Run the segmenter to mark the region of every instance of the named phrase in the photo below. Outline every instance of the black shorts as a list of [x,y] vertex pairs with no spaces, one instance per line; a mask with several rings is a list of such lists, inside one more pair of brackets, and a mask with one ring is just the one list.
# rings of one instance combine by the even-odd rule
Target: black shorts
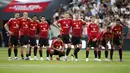
[[9,43],[12,47],[13,45],[17,46],[18,44],[18,36],[10,36],[9,41]]
[[61,53],[61,52],[54,49],[54,54],[52,55],[60,55],[64,56],[65,54],[66,53]]
[[48,38],[40,38],[39,41],[39,46],[42,47],[44,46],[42,45],[46,46],[49,46],[49,44],[48,40],[49,42]]
[[94,41],[90,40],[88,42],[88,47],[97,47],[98,45],[98,41],[92,42]]
[[52,55],[59,55],[60,53],[61,52],[54,49],[54,54]]
[[31,47],[32,46],[38,45],[36,43],[36,38],[34,37],[29,37]]
[[70,43],[70,38],[69,34],[65,35],[67,34],[63,34],[62,37],[62,41],[66,44]]
[[82,44],[81,39],[81,37],[72,36],[72,40],[71,38],[72,45]]
[[22,35],[20,38],[20,42],[21,46],[29,44],[29,37],[27,36]]
[[100,45],[103,45],[101,46],[106,47],[108,42],[109,41],[107,41],[104,39],[102,40]]
[[113,45],[121,45],[122,43],[121,44],[122,41],[120,37],[116,37],[118,38],[114,38],[113,41]]

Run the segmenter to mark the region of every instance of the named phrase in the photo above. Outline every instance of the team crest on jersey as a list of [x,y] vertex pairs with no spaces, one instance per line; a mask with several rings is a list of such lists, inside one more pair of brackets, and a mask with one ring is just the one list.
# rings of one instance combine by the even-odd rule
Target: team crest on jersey
[[78,25],[75,26],[78,27]]
[[68,24],[65,25],[68,27]]

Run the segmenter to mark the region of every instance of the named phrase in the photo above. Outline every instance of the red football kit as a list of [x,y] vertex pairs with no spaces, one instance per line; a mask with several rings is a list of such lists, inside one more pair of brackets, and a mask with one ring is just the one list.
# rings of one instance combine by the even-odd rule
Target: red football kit
[[8,25],[11,32],[13,32],[12,36],[13,35],[14,36],[18,36],[19,34],[19,29],[20,23],[19,19],[13,18],[12,18],[7,22],[7,26]]
[[64,47],[64,45],[63,41],[57,41],[57,39],[56,39],[52,41],[52,45],[55,47],[53,48],[60,49],[61,46]]
[[32,21],[32,20],[28,23],[30,24],[29,27],[30,32],[29,30],[29,36],[31,37],[35,37],[37,31],[38,25],[38,21]]
[[69,34],[71,25],[72,23],[72,19],[70,18],[66,19],[65,18],[61,19],[57,21],[60,25],[61,29],[60,34]]
[[46,22],[40,22],[38,26],[39,32],[39,37],[42,38],[48,38],[49,28],[50,30],[49,24]]
[[29,27],[30,23],[29,25],[30,19],[19,18],[21,19],[19,19],[20,21],[20,35],[23,35],[28,36],[29,34]]
[[72,36],[78,36],[79,37],[80,36],[81,38],[82,34],[82,26],[86,24],[86,23],[81,20],[73,20],[72,23]]
[[113,25],[112,31],[114,35],[114,38],[120,37],[122,35],[123,27],[122,25],[115,25],[114,27]]
[[90,23],[88,26],[88,30],[87,28],[88,32],[88,38],[92,40],[96,38],[98,39],[99,31],[99,26],[98,25],[94,23]]

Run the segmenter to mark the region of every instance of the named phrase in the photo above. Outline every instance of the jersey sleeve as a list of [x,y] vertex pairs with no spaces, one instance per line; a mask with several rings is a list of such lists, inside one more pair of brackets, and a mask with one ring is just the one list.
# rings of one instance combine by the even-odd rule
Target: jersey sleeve
[[19,20],[19,28],[23,27],[22,26],[22,20],[21,22],[22,18],[17,19]]
[[61,21],[61,19],[57,20],[57,23],[60,23]]
[[64,44],[62,40],[61,42],[61,46],[64,47]]
[[112,26],[112,33],[114,31],[115,27],[116,26]]
[[53,40],[52,41],[51,48],[53,44],[54,46],[56,39],[55,39]]
[[11,25],[12,19],[13,18],[9,19],[9,22],[8,20],[7,25]]
[[96,38],[98,39],[100,35],[99,30],[99,26],[97,24],[97,31]]
[[91,31],[90,27],[92,25],[90,24],[89,24],[87,30],[88,35],[88,39],[91,39],[92,38],[90,30]]
[[97,39],[103,38],[102,37],[104,32],[103,31],[101,32],[97,35]]
[[86,23],[83,19],[82,21],[82,24],[85,25],[86,25]]

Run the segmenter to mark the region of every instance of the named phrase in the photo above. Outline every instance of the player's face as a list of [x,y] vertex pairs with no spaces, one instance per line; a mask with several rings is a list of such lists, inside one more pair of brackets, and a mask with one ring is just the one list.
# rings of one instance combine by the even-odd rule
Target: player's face
[[19,16],[19,13],[16,13],[15,16],[15,18],[19,18],[20,14]]
[[61,41],[61,38],[57,38],[58,41]]
[[23,17],[27,19],[28,18],[28,14],[29,13],[25,12],[23,13]]
[[80,17],[80,15],[78,14],[76,14],[76,19],[79,19]]
[[120,21],[116,21],[116,25],[120,25]]
[[41,17],[40,21],[41,20],[43,23],[45,21],[45,17]]
[[112,30],[108,28],[107,27],[107,31],[110,32]]
[[69,18],[69,14],[65,14],[65,16],[64,14],[65,18]]
[[95,22],[95,20],[92,16],[91,21],[91,22]]
[[32,18],[35,22],[37,20],[37,16],[35,16]]

